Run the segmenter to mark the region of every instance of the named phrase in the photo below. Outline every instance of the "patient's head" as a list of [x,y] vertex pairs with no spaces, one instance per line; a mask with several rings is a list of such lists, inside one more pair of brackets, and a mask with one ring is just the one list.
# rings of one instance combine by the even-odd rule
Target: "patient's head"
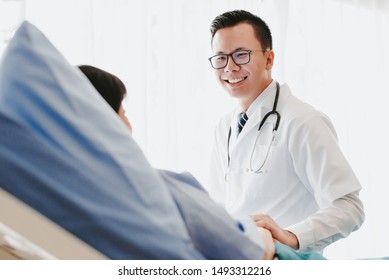
[[95,88],[106,101],[119,116],[124,122],[131,131],[132,131],[131,125],[125,114],[125,110],[123,109],[122,102],[127,93],[126,88],[123,82],[116,76],[108,72],[93,66],[87,65],[79,65],[78,67],[84,74],[89,80]]

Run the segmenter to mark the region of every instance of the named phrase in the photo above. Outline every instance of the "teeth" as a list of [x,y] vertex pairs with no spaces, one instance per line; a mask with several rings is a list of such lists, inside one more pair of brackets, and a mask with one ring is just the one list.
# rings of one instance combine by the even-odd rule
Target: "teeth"
[[245,79],[243,78],[240,78],[236,79],[229,79],[228,82],[232,84],[237,83]]

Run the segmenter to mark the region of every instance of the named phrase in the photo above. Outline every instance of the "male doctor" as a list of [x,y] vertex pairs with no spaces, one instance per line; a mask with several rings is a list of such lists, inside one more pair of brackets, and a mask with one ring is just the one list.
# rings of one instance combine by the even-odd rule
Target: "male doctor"
[[211,162],[210,179],[208,190],[212,198],[221,204],[235,217],[251,216],[259,227],[267,228],[273,234],[273,239],[301,251],[319,251],[336,240],[347,236],[362,225],[364,218],[363,204],[359,198],[360,184],[338,145],[336,133],[330,120],[322,113],[293,96],[289,87],[285,84],[280,86],[271,74],[275,55],[272,49],[272,37],[270,29],[262,19],[246,11],[236,10],[216,16],[211,25],[212,49],[214,54],[209,60],[221,85],[229,94],[238,101],[238,108],[221,119],[215,130],[215,141]]

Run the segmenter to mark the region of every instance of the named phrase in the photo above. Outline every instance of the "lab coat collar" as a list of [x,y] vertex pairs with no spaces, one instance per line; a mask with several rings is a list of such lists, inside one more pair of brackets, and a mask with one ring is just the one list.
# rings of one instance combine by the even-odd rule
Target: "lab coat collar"
[[273,96],[275,95],[276,91],[276,82],[274,79],[269,85],[254,101],[250,106],[247,111],[246,113],[249,118],[258,111],[257,109],[261,107],[270,109],[271,110],[273,106],[274,102],[274,100]]
[[[238,138],[237,142],[245,136],[253,127],[257,127],[259,123],[262,119],[265,114],[271,110],[272,110],[274,102],[274,98],[276,91],[276,82],[273,80],[269,85],[254,101],[250,106],[247,111],[248,120]],[[237,121],[237,116],[239,113],[238,111],[234,120]],[[237,126],[237,124],[234,125]]]
[[272,109],[274,101],[274,96],[276,92],[276,82],[273,80],[269,85],[254,101],[247,110],[248,120],[245,125],[238,138],[237,125],[241,111],[239,107],[235,109],[232,115],[230,126],[231,130],[231,136],[229,140],[229,154],[232,155],[235,147],[248,132],[258,126],[263,117],[268,111]]

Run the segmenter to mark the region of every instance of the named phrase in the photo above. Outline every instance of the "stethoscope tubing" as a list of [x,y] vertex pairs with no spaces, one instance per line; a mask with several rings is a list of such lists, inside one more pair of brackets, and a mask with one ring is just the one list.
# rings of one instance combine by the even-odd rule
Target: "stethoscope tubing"
[[[278,82],[276,80],[276,92],[272,110],[266,114],[265,115],[261,121],[258,127],[258,134],[254,145],[257,143],[258,136],[261,129],[264,124],[268,118],[272,115],[276,115],[276,121],[275,125],[273,129],[273,140],[274,138],[275,133],[278,129],[279,125],[281,117],[281,116],[277,110],[278,101],[279,97],[280,86]],[[230,155],[229,151],[230,141],[232,130],[231,126],[230,125],[227,141],[227,146],[228,164],[228,168],[230,165]],[[250,164],[251,166],[251,162],[252,156],[251,154],[250,160]],[[258,169],[260,170],[263,166],[263,165]],[[254,152],[255,147],[255,145],[253,149]]]

